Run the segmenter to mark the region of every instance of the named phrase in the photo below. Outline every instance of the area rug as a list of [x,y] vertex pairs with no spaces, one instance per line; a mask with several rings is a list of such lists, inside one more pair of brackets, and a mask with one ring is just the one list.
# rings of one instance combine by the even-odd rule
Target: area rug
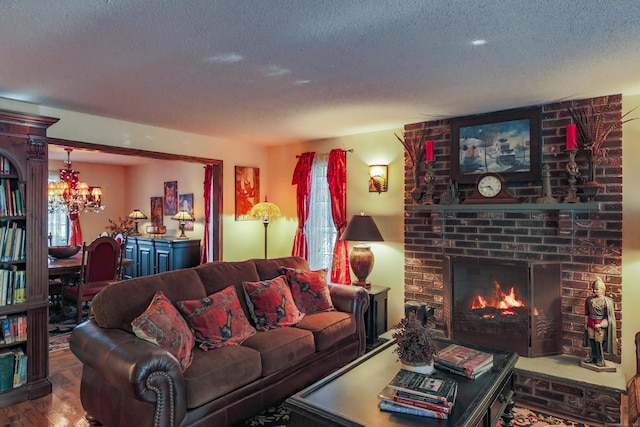
[[[520,427],[545,427],[549,426],[562,427],[595,427],[595,424],[586,424],[547,414],[539,411],[521,407],[514,407],[514,414],[513,425]],[[290,412],[282,402],[281,404],[264,411],[240,424],[235,427],[295,427],[290,421]]]
[[53,336],[50,336],[49,341],[49,353],[54,352],[66,349],[69,345],[69,341],[71,332],[66,333]]

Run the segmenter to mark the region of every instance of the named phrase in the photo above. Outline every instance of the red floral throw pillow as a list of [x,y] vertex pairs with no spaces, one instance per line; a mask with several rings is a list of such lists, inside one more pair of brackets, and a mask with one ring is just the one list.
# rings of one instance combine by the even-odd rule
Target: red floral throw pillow
[[285,275],[291,290],[292,295],[297,306],[302,313],[309,314],[318,312],[335,311],[327,284],[327,269],[311,271],[282,267],[279,272]]
[[243,282],[243,286],[247,297],[247,303],[252,314],[253,319],[258,330],[266,330],[273,329],[285,326],[292,326],[298,323],[304,316],[297,307],[294,301],[290,289],[283,275],[270,280],[255,282]]
[[246,317],[240,303],[234,286],[230,286],[221,291],[197,300],[187,300],[178,302],[177,306],[195,333],[195,338],[201,348],[206,351],[228,345],[239,344],[257,332]]
[[178,360],[183,371],[187,369],[191,364],[192,360],[192,349],[194,346],[194,337],[187,323],[170,301],[163,293],[159,291],[154,296],[148,308],[138,317],[132,321],[131,325],[136,336],[144,340],[148,341],[165,349],[175,356]]

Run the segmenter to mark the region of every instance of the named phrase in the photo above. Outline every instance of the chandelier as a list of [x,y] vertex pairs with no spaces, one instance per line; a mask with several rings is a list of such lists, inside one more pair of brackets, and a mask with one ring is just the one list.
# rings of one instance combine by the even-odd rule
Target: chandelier
[[67,155],[67,161],[64,162],[66,168],[59,171],[60,181],[56,182],[50,182],[48,185],[48,204],[49,212],[60,211],[65,211],[71,214],[77,214],[81,212],[92,212],[97,213],[105,207],[101,204],[102,192],[101,187],[97,186],[90,186],[85,182],[79,182],[79,172],[72,169],[72,164],[70,158],[71,148],[65,148]]

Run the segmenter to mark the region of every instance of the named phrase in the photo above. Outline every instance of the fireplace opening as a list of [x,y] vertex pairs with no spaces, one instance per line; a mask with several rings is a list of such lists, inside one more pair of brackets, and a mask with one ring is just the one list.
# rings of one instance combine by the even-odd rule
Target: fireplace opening
[[449,337],[454,341],[496,349],[516,352],[523,357],[535,357],[561,354],[561,264],[552,262],[498,261],[488,259],[461,257],[447,257],[445,280],[444,320]]

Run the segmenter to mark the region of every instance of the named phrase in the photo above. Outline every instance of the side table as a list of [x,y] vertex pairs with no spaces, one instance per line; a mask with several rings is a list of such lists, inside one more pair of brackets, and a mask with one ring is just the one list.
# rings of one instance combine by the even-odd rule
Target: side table
[[370,303],[365,315],[366,343],[366,350],[369,351],[387,340],[381,339],[378,337],[388,330],[387,320],[388,316],[388,308],[387,303],[389,287],[377,286],[372,286],[367,289],[369,293]]

